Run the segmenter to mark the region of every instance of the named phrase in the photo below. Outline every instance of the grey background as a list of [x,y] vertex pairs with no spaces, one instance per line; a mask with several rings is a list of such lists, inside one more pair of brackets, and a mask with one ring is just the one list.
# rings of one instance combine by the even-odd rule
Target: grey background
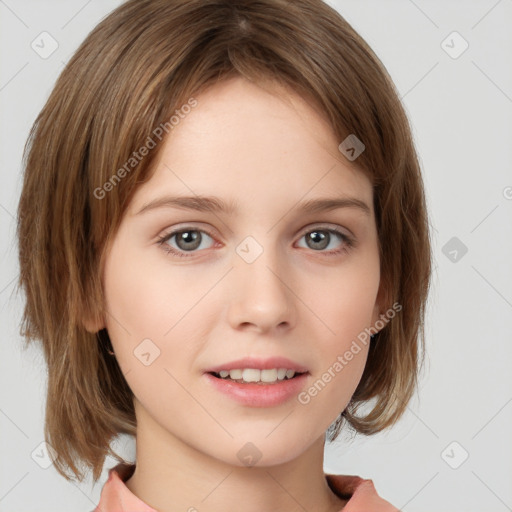
[[[341,0],[330,2],[370,44],[392,75],[409,114],[422,164],[431,218],[435,260],[427,329],[427,360],[419,391],[401,422],[390,431],[370,437],[341,438],[326,447],[325,472],[351,474],[373,479],[379,493],[405,512],[436,511],[442,512],[501,511],[512,510],[512,380],[509,373],[512,360],[512,235],[512,0],[443,1],[411,0]],[[31,125],[49,94],[60,71],[84,37],[120,1],[108,0],[28,1],[0,0],[0,107],[1,111],[0,192],[0,311],[3,334],[0,359],[0,512],[91,511],[98,502],[101,488],[114,461],[107,459],[101,481],[93,487],[89,479],[80,484],[65,481],[51,466],[44,470],[40,465],[46,460],[42,448],[46,375],[42,356],[37,347],[24,352],[18,330],[23,298],[12,294],[18,271],[15,236],[15,213],[20,191],[22,149]],[[56,52],[42,59],[30,45],[45,30],[59,43]],[[134,447],[130,439],[120,438],[118,445],[127,458],[133,457]],[[450,34],[456,30],[470,47],[458,57],[453,58],[463,47],[463,40]]]

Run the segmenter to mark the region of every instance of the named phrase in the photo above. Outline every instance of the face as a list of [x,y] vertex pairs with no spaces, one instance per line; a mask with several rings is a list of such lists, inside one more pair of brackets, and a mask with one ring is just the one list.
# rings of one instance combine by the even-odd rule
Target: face
[[[337,149],[339,143],[328,125],[312,107],[291,92],[276,88],[278,97],[238,77],[216,85],[197,97],[197,106],[175,126],[162,149],[150,179],[139,187],[108,250],[103,275],[107,309],[104,320],[118,361],[133,392],[139,428],[153,428],[160,439],[183,443],[217,460],[242,466],[241,449],[258,451],[259,465],[273,465],[296,458],[320,438],[348,403],[362,375],[368,351],[366,344],[336,372],[337,364],[360,334],[378,320],[379,259],[371,183]],[[325,199],[347,200],[340,207],[328,209],[305,208],[305,203]],[[238,369],[267,370],[242,372],[242,378],[276,382],[235,382],[241,373],[230,373],[227,381],[210,373]],[[296,371],[295,377],[282,379],[282,368]],[[216,202],[200,202],[203,196],[216,197]],[[191,196],[194,200],[169,200]],[[308,392],[317,382],[316,391]]]

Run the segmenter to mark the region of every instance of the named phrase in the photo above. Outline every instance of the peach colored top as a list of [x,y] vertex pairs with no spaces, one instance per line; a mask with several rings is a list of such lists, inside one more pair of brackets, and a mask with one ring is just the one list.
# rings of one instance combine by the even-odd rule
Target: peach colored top
[[[349,499],[341,512],[399,512],[399,510],[383,499],[377,494],[372,480],[364,479],[357,476],[325,474],[329,486],[341,499]],[[145,503],[132,493],[124,483],[131,477],[135,469],[135,465],[121,463],[109,470],[109,478],[102,488],[99,505],[92,512],[158,512]]]

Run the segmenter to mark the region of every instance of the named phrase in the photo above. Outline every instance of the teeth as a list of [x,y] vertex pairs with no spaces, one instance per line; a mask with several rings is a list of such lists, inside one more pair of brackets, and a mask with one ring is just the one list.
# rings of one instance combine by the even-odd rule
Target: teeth
[[240,369],[234,369],[236,370],[231,370],[229,373],[229,377],[235,380],[240,379],[242,379],[242,370]]
[[[278,370],[276,369],[264,369],[266,370],[261,370],[260,375],[260,380],[263,382],[275,382],[278,378]],[[257,369],[256,372],[258,371]]]
[[274,369],[266,369],[262,370],[256,369],[248,369],[221,370],[218,374],[223,379],[229,378],[235,381],[240,381],[248,383],[253,382],[257,382],[270,383],[284,380],[285,378],[290,379],[294,377],[296,372],[293,370],[284,368]]
[[289,380],[291,378],[295,375],[295,371],[291,370],[286,370],[286,376]]
[[242,372],[242,379],[246,382],[257,382],[261,380],[261,371],[256,369],[244,369]]

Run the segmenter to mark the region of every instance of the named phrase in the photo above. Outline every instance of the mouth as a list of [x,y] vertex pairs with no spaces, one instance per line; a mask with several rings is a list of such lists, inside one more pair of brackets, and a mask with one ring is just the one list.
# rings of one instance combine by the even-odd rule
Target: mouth
[[218,372],[212,371],[207,373],[218,379],[232,382],[240,384],[252,384],[269,385],[276,384],[280,382],[295,379],[310,372],[304,371],[296,371],[292,369],[282,368],[265,369],[245,368],[243,369],[221,370]]
[[299,394],[306,384],[310,373],[302,368],[295,370],[283,367],[259,369],[255,368],[234,368],[230,370],[226,369],[211,370],[204,373],[205,382],[215,390],[226,396],[230,399],[246,407],[262,408],[275,407],[287,403]]

